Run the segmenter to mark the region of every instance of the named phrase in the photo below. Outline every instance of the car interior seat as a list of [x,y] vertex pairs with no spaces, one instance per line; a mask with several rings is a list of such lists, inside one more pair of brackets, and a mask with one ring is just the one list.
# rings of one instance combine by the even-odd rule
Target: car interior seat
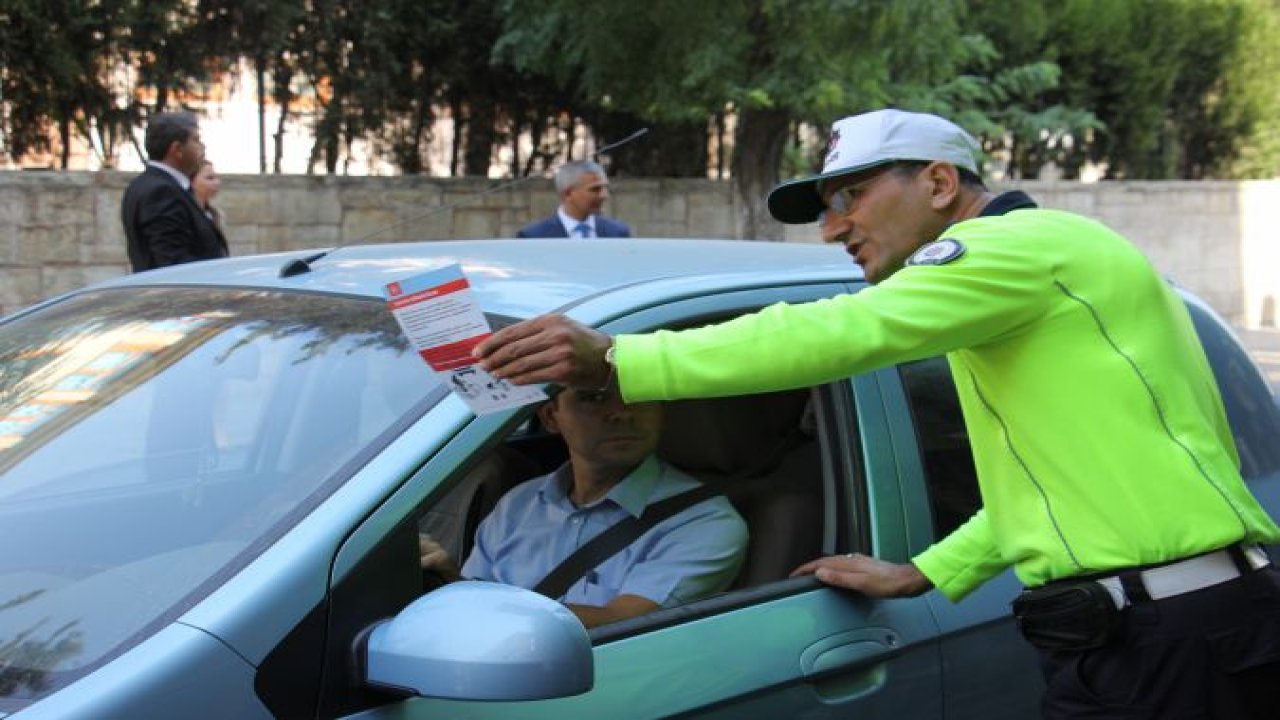
[[823,503],[822,461],[812,417],[809,389],[798,390],[732,397],[667,402],[663,433],[657,454],[668,462],[705,482],[724,481],[727,485],[726,495],[749,525],[750,539],[747,557],[734,587],[749,587],[786,578],[793,568],[822,554]]

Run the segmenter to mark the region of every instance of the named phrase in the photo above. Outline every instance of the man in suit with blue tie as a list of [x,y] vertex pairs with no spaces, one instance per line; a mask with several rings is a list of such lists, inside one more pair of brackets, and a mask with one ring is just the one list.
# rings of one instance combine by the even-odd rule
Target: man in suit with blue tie
[[191,193],[191,176],[198,172],[204,160],[204,149],[196,117],[187,111],[156,114],[149,123],[144,140],[148,159],[144,172],[130,183],[123,196],[121,211],[127,242],[127,252],[134,272],[201,260],[228,257],[228,247],[222,232],[202,210]]
[[626,224],[603,217],[599,213],[609,195],[609,185],[606,173],[598,163],[590,161],[568,162],[558,169],[555,176],[555,186],[561,202],[556,214],[525,226],[518,231],[517,236],[523,238],[553,238],[630,237],[632,232]]

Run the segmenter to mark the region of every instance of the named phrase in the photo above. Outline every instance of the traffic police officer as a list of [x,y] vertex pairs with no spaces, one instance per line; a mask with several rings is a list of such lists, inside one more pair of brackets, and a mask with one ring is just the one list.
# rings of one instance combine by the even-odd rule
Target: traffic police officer
[[1029,589],[1013,604],[1023,634],[1041,650],[1048,684],[1043,710],[1047,717],[1276,717],[1280,684],[1280,577],[1257,544],[1280,542],[1280,530],[1244,486],[1232,437],[1211,371],[1181,299],[1128,241],[1100,224],[1072,213],[1039,208],[1021,191],[991,195],[977,174],[978,143],[963,130],[938,116],[884,109],[835,122],[823,173],[776,187],[767,201],[774,217],[789,224],[821,220],[824,239],[844,244],[874,286],[861,292],[803,305],[780,304],[726,323],[684,331],[610,337],[560,316],[544,316],[501,330],[476,349],[489,371],[518,383],[602,384],[615,377],[627,402],[741,394],[811,385],[946,352],[960,397],[980,479],[984,507],[958,530],[902,565],[857,554],[820,558],[797,569],[833,585],[883,597],[915,595],[934,588],[956,601],[1010,565]]

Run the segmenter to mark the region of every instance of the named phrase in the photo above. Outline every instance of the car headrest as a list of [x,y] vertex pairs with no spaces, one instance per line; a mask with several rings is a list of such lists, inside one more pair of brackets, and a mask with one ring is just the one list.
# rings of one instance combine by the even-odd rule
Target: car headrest
[[810,391],[804,389],[744,396],[666,402],[664,426],[657,454],[668,462],[694,475],[709,474],[729,476],[749,474],[766,470],[784,448],[785,441],[797,432],[806,413]]

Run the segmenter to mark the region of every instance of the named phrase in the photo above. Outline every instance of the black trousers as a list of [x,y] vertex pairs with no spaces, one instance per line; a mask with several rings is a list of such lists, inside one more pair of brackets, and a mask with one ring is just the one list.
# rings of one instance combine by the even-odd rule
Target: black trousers
[[1280,572],[1272,566],[1206,589],[1161,600],[1136,603],[1125,610],[1125,628],[1119,640],[1096,650],[1069,652],[1040,651],[1047,687],[1043,703],[1043,717],[1053,720],[1085,718],[1175,720],[1274,720],[1280,717]]

